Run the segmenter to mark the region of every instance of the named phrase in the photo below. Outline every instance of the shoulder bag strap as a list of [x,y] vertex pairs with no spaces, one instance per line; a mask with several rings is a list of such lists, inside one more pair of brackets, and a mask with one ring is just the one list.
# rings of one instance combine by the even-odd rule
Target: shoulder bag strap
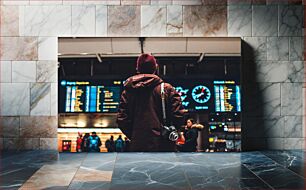
[[165,100],[165,96],[164,83],[161,83],[161,92],[162,106],[163,117],[164,125],[166,125],[166,115]]

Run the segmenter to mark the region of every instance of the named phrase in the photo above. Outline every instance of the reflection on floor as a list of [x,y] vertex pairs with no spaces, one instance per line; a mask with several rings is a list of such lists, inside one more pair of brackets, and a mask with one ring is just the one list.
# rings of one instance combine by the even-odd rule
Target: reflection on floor
[[156,189],[160,190],[167,189],[284,189],[305,189],[304,184],[305,178],[304,167],[306,159],[304,151],[268,151],[236,153],[117,153],[61,153],[41,151],[30,151],[17,153],[7,152],[1,153],[0,178],[0,189],[49,189],[47,190],[60,189],[109,189],[113,190],[132,189]]

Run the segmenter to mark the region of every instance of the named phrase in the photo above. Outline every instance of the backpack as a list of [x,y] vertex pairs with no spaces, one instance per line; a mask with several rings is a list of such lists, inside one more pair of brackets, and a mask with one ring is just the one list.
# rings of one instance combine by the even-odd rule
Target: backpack
[[121,150],[123,147],[123,140],[121,139],[117,139],[115,144],[116,148],[116,149]]
[[101,146],[101,142],[99,142],[99,137],[95,136],[97,137],[92,137],[92,135],[89,139],[90,144],[90,148],[99,148],[97,147]]

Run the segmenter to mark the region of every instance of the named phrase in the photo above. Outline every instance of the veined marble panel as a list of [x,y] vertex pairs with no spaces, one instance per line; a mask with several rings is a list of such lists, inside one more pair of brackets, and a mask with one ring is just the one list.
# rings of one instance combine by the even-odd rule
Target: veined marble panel
[[290,55],[289,59],[293,61],[300,61],[304,60],[304,54],[303,56],[304,46],[304,38],[302,37],[290,37],[290,42],[288,43],[290,43],[289,47],[290,45],[290,50],[289,55]]
[[101,5],[120,5],[121,1],[120,3],[120,0],[84,0],[84,4],[88,4]]
[[167,11],[166,6],[141,6],[141,35],[144,36],[166,36],[166,27]]
[[302,138],[303,136],[303,116],[285,116],[285,124],[284,137],[287,138]]
[[172,6],[167,6],[167,36],[182,36],[183,34],[183,7],[179,5],[174,5]]
[[90,5],[86,6],[72,6],[72,35],[75,36],[94,36],[95,34],[95,24],[96,20],[95,15],[95,11],[96,7],[93,5]]
[[38,60],[57,60],[58,58],[57,53],[58,55],[58,38],[56,37],[39,37],[38,40]]
[[12,64],[12,82],[35,82],[36,80],[36,62],[34,61],[13,61]]
[[121,0],[121,5],[149,5],[150,4],[150,0]]
[[58,114],[58,84],[56,83],[51,83],[51,116],[57,116]]
[[51,84],[49,83],[33,83],[31,84],[30,95],[31,93],[30,102],[30,115],[41,116],[50,116],[51,112]]
[[[284,81],[291,82],[298,82],[301,80],[302,74],[303,64],[302,66],[299,62],[279,61],[258,61],[256,67],[256,81],[259,82],[286,82]],[[250,71],[253,72],[255,71]]]
[[284,138],[267,138],[266,141],[267,141],[266,145],[266,149],[271,150],[283,150],[284,148]]
[[305,143],[303,138],[284,138],[284,149],[287,150],[302,149],[304,148],[304,143]]
[[289,59],[289,38],[287,37],[268,37],[267,40],[267,60],[288,61]]
[[55,6],[49,5],[51,6],[26,6],[24,13],[24,27],[25,27],[24,31],[25,35],[30,36],[71,36],[71,25],[72,20],[71,15],[71,6]]
[[12,68],[11,61],[0,61],[0,68],[1,66],[0,70],[1,68],[0,73],[0,82],[4,83],[5,82],[12,82]]
[[277,116],[274,116],[266,118],[252,117],[248,117],[244,120],[245,122],[245,126],[244,131],[247,137],[254,138],[260,138],[264,137],[269,138],[283,138],[284,136],[285,121],[285,117]]
[[228,7],[228,25],[227,23],[228,29],[228,35],[231,36],[251,36],[252,26],[252,6],[250,5],[231,5],[229,6]]
[[186,0],[188,1],[184,0],[173,0],[172,3],[174,5],[202,5],[202,0]]
[[244,41],[246,42],[247,47],[244,47],[244,52],[243,57],[244,55],[244,60],[249,60],[247,61],[253,60],[258,61],[263,60],[267,60],[267,41],[266,37],[244,37]]
[[18,36],[19,34],[19,7],[17,6],[3,6],[2,5],[0,14],[1,18],[1,26],[0,28],[1,36]]
[[139,36],[140,34],[140,6],[108,6],[108,36]]
[[0,117],[0,126],[2,133],[0,137],[9,138],[15,137],[19,137],[19,130],[20,122],[19,117]]
[[30,0],[30,5],[61,5],[63,4],[63,0]]
[[303,90],[302,88],[303,84],[301,83],[282,83],[281,86],[281,114],[286,116],[289,115],[302,115],[303,111],[302,109],[303,107]]
[[58,66],[58,62],[56,61],[38,61],[37,64],[37,82],[57,82],[58,79],[57,78],[58,72],[57,74]]
[[20,138],[20,140],[19,149],[24,150],[39,150],[40,144],[40,139],[38,138]]
[[288,5],[290,6],[284,5],[280,5],[279,8],[279,36],[302,36],[303,28],[303,6],[299,5]]
[[0,111],[2,116],[12,116],[25,115],[29,115],[30,105],[30,88],[28,83],[1,83],[1,95],[0,97],[1,107]]
[[13,60],[17,61],[20,60],[24,61],[27,60],[37,60],[38,56],[37,48],[38,44],[37,42],[37,38],[33,37],[0,37],[0,48],[1,46],[0,59],[3,60]]
[[107,6],[101,5],[96,5],[96,36],[107,36]]
[[54,116],[30,116],[26,117],[24,116],[20,118],[20,137],[25,138],[55,138],[57,137],[58,117]]
[[56,150],[58,149],[57,138],[40,138],[40,149],[43,150]]
[[213,36],[227,36],[227,6],[185,6],[184,9],[183,17],[184,29],[184,36],[208,36],[206,37]]
[[[84,4],[84,0],[61,0],[63,1],[63,5],[83,5]],[[95,0],[97,1],[99,0]]]
[[172,5],[172,0],[151,0],[151,5]]
[[4,138],[3,141],[3,149],[6,150],[18,150],[20,142],[20,139],[18,138]]
[[278,36],[278,6],[276,5],[254,5],[253,8],[252,30],[252,36]]
[[2,0],[3,5],[29,5],[30,1],[31,0]]
[[280,83],[248,83],[250,84],[245,84],[243,88],[243,95],[244,93],[243,102],[246,104],[242,104],[243,108],[244,111],[246,116],[263,116],[267,117],[276,116],[280,116],[281,114],[281,96]]

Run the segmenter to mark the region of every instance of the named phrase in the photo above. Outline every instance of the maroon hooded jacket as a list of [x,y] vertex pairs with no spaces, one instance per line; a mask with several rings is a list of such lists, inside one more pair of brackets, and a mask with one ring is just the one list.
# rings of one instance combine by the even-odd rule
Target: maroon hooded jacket
[[[132,151],[175,151],[175,142],[164,139],[160,136],[160,132],[163,121],[161,95],[161,83],[164,81],[154,74],[138,74],[127,79],[124,85],[124,90],[122,93],[119,108],[117,119],[118,126],[125,135],[131,140],[130,149]],[[180,96],[170,84],[165,83],[164,88],[165,92],[167,125],[172,124],[177,128],[184,124],[184,114]]]

